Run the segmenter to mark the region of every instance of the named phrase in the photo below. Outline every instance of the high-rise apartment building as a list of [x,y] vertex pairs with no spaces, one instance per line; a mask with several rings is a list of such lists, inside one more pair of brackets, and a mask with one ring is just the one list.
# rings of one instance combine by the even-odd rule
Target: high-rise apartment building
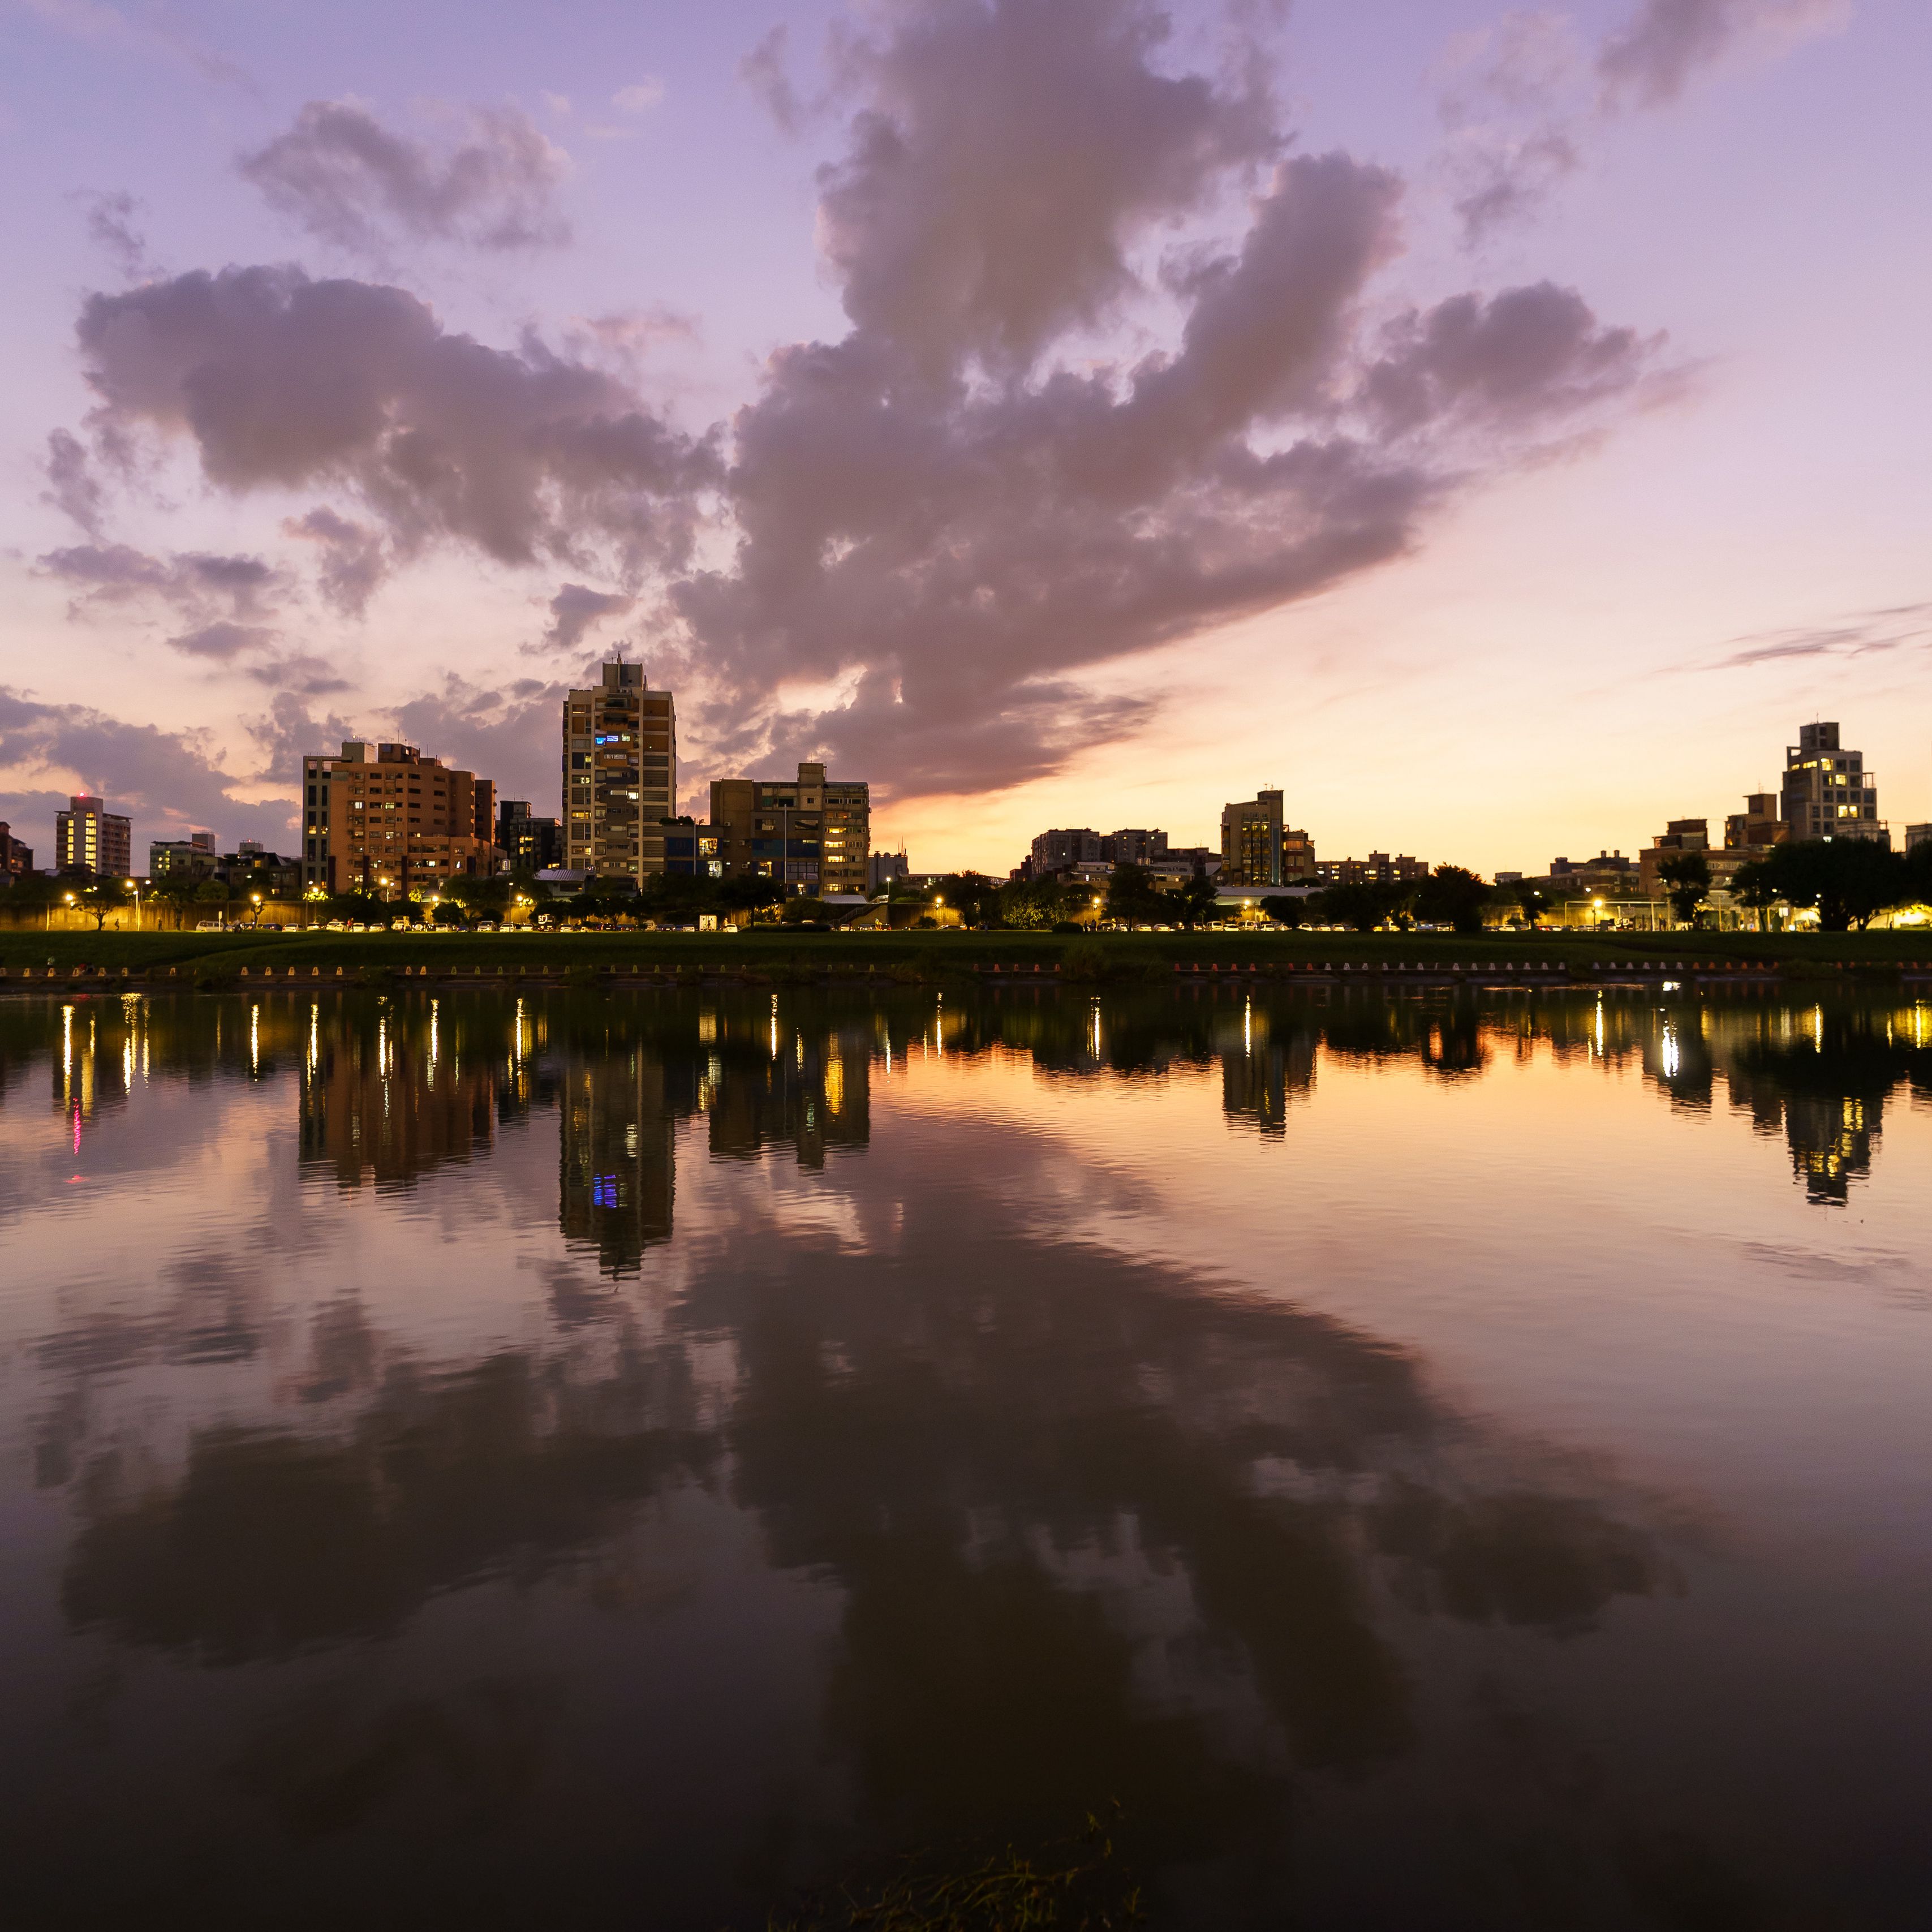
[[360,891],[396,898],[430,891],[454,877],[488,875],[496,869],[494,784],[404,744],[345,741],[339,758],[315,754],[304,758],[302,877],[304,886],[333,892]]
[[1114,864],[1131,863],[1146,868],[1166,855],[1168,843],[1167,834],[1160,830],[1128,829],[1116,830],[1100,839],[1102,860]]
[[1862,754],[1841,747],[1838,724],[1820,722],[1801,726],[1798,745],[1786,748],[1786,764],[1781,786],[1780,814],[1793,840],[1856,838],[1890,843],[1888,828],[1879,818],[1876,776],[1864,770]]
[[1277,788],[1260,790],[1253,800],[1230,803],[1223,808],[1221,821],[1221,878],[1228,884],[1279,885],[1314,879],[1318,872],[1313,841],[1306,832],[1288,826],[1283,816],[1283,794]]
[[79,868],[104,877],[124,878],[131,872],[131,824],[128,818],[106,812],[104,800],[88,794],[70,796],[69,808],[56,814],[55,848],[56,870]]
[[11,836],[10,824],[0,820],[0,882],[10,882],[34,872],[32,849]]
[[822,764],[802,763],[795,781],[727,779],[712,782],[710,819],[727,874],[765,877],[781,885],[788,896],[832,893],[865,895],[869,890],[869,793],[864,782],[828,781]]
[[568,692],[563,708],[562,770],[565,866],[596,876],[641,880],[664,870],[663,822],[676,810],[677,772],[674,700],[669,692],[649,689],[641,665],[620,662],[603,664],[599,685]]

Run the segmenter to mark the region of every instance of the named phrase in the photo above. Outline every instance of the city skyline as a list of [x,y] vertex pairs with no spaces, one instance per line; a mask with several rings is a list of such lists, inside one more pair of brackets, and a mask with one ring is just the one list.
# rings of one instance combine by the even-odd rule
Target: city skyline
[[1770,786],[1794,720],[1839,718],[1882,777],[1894,826],[1932,815],[1923,530],[1930,441],[1913,320],[1924,310],[1924,125],[1911,105],[1932,22],[1898,0],[1604,0],[1531,14],[1454,1],[1374,24],[1309,0],[1275,26],[1209,8],[957,3],[850,14],[836,7],[574,9],[572,29],[423,6],[411,35],[370,33],[360,8],[271,28],[189,4],[165,30],[106,7],[21,10],[0,23],[14,290],[0,420],[13,484],[0,540],[0,817],[39,850],[70,796],[91,793],[134,818],[134,850],[198,826],[295,850],[300,757],[346,737],[410,742],[548,807],[558,704],[621,644],[680,698],[694,816],[710,777],[825,766],[871,782],[874,848],[1003,872],[1042,824],[1151,824],[1208,845],[1228,794],[1277,785],[1324,851],[1407,845],[1492,873],[1649,836]]

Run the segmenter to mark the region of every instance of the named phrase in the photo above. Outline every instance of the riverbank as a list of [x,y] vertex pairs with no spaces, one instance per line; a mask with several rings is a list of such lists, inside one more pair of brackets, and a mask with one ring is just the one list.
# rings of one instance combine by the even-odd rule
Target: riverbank
[[802,933],[774,927],[727,934],[657,932],[386,934],[326,932],[107,934],[0,932],[0,986],[18,988],[78,979],[185,988],[273,981],[701,980],[848,979],[1101,981],[1226,975],[1524,980],[1669,976],[1912,979],[1932,975],[1932,932],[1772,935],[1522,934],[1140,933],[1060,935],[1019,932]]

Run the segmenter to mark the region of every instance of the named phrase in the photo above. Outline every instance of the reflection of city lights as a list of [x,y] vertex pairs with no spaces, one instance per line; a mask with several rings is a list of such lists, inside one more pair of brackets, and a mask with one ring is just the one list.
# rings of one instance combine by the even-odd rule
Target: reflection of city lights
[[1244,1054],[1251,1058],[1252,1051],[1252,1000],[1251,998],[1244,1002]]
[[1666,1078],[1674,1078],[1678,1072],[1680,1063],[1679,1048],[1674,1029],[1666,1025],[1663,1036],[1662,1054],[1662,1066]]
[[251,1004],[250,1017],[250,1054],[251,1072],[260,1072],[259,1004]]

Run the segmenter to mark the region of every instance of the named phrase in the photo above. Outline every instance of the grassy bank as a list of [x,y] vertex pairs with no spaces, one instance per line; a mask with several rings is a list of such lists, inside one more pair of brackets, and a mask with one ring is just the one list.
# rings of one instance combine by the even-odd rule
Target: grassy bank
[[1932,932],[1789,935],[1373,934],[1290,932],[1058,935],[1010,932],[815,934],[764,928],[732,935],[649,932],[467,934],[128,933],[0,932],[0,966],[13,980],[26,969],[38,980],[50,964],[64,975],[78,965],[188,982],[258,975],[265,967],[348,975],[493,972],[590,974],[616,971],[890,975],[924,979],[976,974],[994,966],[1064,969],[1070,977],[1103,978],[1205,964],[1285,970],[1335,966],[1534,966],[1585,971],[1645,962],[1769,967],[1794,977],[1842,973],[1887,976],[1932,959]]

